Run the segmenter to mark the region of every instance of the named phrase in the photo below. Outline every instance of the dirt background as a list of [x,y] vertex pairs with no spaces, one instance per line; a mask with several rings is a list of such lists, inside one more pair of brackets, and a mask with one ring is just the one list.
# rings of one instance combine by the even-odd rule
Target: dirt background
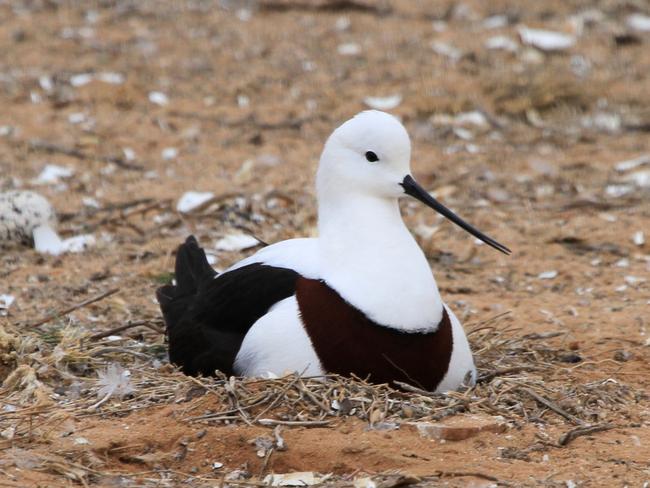
[[[650,479],[649,339],[650,271],[648,163],[650,156],[650,35],[629,23],[631,14],[650,15],[650,5],[640,0],[361,2],[349,1],[119,2],[0,1],[0,190],[37,189],[57,207],[63,237],[92,232],[98,244],[84,253],[52,257],[21,247],[0,251],[0,292],[17,298],[0,322],[3,327],[1,381],[22,365],[34,373],[31,380],[45,395],[5,382],[1,392],[0,486],[133,486],[220,485],[221,473],[248,469],[252,486],[268,472],[310,471],[335,474],[336,483],[351,484],[354,477],[400,472],[422,477],[421,484],[464,486],[647,486]],[[415,428],[381,431],[356,418],[341,418],[326,428],[284,428],[287,449],[261,459],[249,440],[273,434],[268,427],[215,423],[197,425],[183,420],[188,411],[206,406],[169,400],[130,413],[117,407],[89,415],[70,415],[36,435],[25,422],[14,426],[9,414],[47,406],[49,418],[66,410],[66,391],[46,359],[76,333],[96,334],[135,320],[149,324],[124,331],[123,339],[137,342],[150,365],[167,369],[154,290],[171,277],[174,249],[188,233],[195,233],[222,269],[249,252],[215,251],[215,240],[243,230],[267,242],[314,234],[316,218],[312,180],[323,141],[338,124],[366,107],[365,97],[402,96],[392,113],[401,117],[412,138],[415,177],[468,220],[515,251],[509,258],[492,251],[412,201],[404,204],[404,215],[429,257],[443,297],[466,325],[498,316],[495,327],[535,337],[547,347],[574,356],[541,379],[587,383],[610,382],[630,388],[636,398],[598,422],[613,422],[609,430],[539,450],[528,448],[572,428],[549,410],[544,421],[521,421],[502,433],[485,433],[459,442],[443,442],[421,437]],[[554,53],[524,45],[517,31],[523,25],[575,35],[576,44]],[[175,211],[176,202],[185,191],[211,191],[217,196],[213,205],[187,216]],[[32,183],[47,163],[73,168],[74,175],[49,186]],[[35,328],[39,319],[116,287],[118,293]],[[514,44],[512,50],[487,49],[487,40],[506,35]],[[616,168],[619,162],[647,156],[635,168]],[[96,380],[95,369],[74,374]],[[406,481],[393,477],[382,486]]]

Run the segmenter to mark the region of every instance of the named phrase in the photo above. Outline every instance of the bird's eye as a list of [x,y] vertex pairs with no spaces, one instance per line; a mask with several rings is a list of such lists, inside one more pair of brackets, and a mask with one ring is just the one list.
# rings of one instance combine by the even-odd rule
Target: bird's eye
[[371,151],[369,151],[365,153],[365,158],[366,156],[367,161],[371,162],[375,162],[379,160],[378,156],[373,152]]

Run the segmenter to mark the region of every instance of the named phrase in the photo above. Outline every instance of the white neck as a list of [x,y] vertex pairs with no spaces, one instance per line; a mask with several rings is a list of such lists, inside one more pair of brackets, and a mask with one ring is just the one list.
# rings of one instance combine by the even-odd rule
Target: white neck
[[348,302],[378,324],[411,332],[436,330],[442,316],[442,302],[427,260],[402,220],[397,199],[378,197],[330,186],[319,192],[319,253],[322,278]]

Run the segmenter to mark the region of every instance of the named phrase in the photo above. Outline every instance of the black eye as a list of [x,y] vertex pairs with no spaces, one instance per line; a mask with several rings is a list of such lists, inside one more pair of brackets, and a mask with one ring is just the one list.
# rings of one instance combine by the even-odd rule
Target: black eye
[[375,162],[379,160],[378,156],[373,152],[371,151],[369,151],[365,153],[365,158],[366,156],[367,161],[371,162]]

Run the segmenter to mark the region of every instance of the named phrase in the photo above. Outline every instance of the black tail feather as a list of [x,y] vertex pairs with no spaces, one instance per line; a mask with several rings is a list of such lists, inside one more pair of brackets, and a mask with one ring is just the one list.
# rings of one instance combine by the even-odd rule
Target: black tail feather
[[195,236],[189,236],[184,243],[180,245],[177,251],[175,269],[175,285],[167,285],[160,288],[156,291],[156,296],[161,308],[165,322],[168,328],[173,327],[180,319],[192,302],[200,284],[215,277],[216,273],[207,260],[204,250],[200,248]]
[[176,286],[180,295],[195,294],[200,283],[213,278],[217,274],[208,262],[204,250],[200,248],[195,237],[192,235],[186,239],[185,243],[179,246],[176,258],[175,271]]

